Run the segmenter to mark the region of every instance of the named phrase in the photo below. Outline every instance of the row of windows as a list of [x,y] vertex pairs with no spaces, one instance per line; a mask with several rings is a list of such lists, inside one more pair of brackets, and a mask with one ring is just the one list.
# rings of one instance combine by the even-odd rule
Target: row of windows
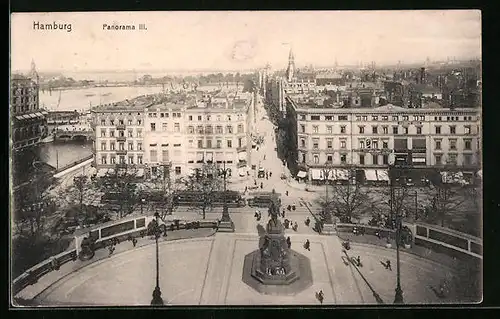
[[128,157],[122,155],[118,156],[118,159],[115,155],[111,155],[109,156],[105,154],[101,156],[101,164],[105,165],[110,164],[143,164],[143,156],[141,155],[137,155],[136,159],[134,160],[135,157],[130,155],[131,156],[126,156]]
[[[128,129],[126,134],[124,130],[118,130],[116,131],[112,129],[109,130],[109,136],[107,134],[108,129],[101,129],[100,132],[100,137],[126,137],[132,138],[134,137],[134,133],[133,129]],[[142,138],[142,129],[137,129],[136,132],[135,137],[140,138]]]
[[[109,144],[109,150],[113,151],[118,150],[127,150],[134,151],[132,150],[141,151],[142,151],[142,143],[136,143],[135,148],[134,150],[134,144],[133,142],[128,142],[127,145],[127,149],[125,149],[125,143],[123,142],[119,142],[118,144],[118,148],[116,148],[116,143],[112,141]],[[108,143],[106,142],[101,142],[101,146],[100,150],[105,151],[107,150]]]
[[[119,125],[125,125],[126,122],[128,126],[134,125],[134,121],[133,119],[129,119],[125,120],[126,119],[121,119],[117,120],[111,119],[105,120],[107,119],[101,119],[100,121],[100,125],[102,126],[106,126],[108,123],[110,126]],[[135,121],[135,125],[139,126],[142,125],[142,119],[136,119]]]
[[[389,121],[390,118],[393,121],[410,121],[410,115],[400,115],[402,116],[394,115],[390,116],[386,115],[371,115],[370,117],[367,115],[356,115],[355,118],[356,121],[369,121],[369,117],[371,121]],[[349,116],[345,115],[340,115],[336,116],[330,115],[325,115],[324,119],[319,115],[310,115],[310,121],[320,121],[322,120],[328,121],[332,121],[336,119],[339,121],[347,121]],[[472,121],[472,116],[462,116],[464,117],[454,116],[447,116],[445,121],[460,121],[461,117],[464,121]],[[413,121],[425,121],[426,118],[425,115],[412,115],[411,117]],[[442,121],[443,117],[439,116],[435,116],[434,119],[436,121]],[[305,120],[307,119],[306,115],[299,115],[300,120]]]
[[[209,139],[205,140],[205,144],[203,140],[197,140],[197,148],[222,148],[223,142],[222,140],[216,140],[216,144],[213,144],[213,140]],[[225,144],[227,148],[232,148],[233,146],[233,140],[229,139],[227,139]],[[243,138],[239,138],[238,141],[238,145],[237,147],[239,148],[243,147]],[[194,141],[189,139],[188,144],[190,148],[194,148]]]
[[[380,131],[379,128],[381,127],[373,125],[375,126],[371,126],[371,134],[389,134],[389,126],[382,126]],[[401,131],[399,126],[392,126],[391,134],[409,134],[409,126],[403,126]],[[468,135],[472,134],[472,126],[467,124],[464,128],[464,134]],[[457,134],[456,125],[449,125],[449,134]],[[332,125],[326,125],[326,134],[334,134],[334,130]],[[415,126],[415,134],[419,135],[423,134],[422,127],[420,126]],[[367,132],[364,126],[358,126],[358,134],[366,134]],[[312,125],[313,133],[319,133],[319,125]],[[340,130],[340,134],[345,134],[347,126],[341,125],[343,126],[339,126]],[[435,134],[443,134],[440,126],[435,126]],[[301,124],[299,133],[306,133],[306,126],[303,124]]]
[[[455,165],[459,164],[457,160],[458,158],[457,154],[448,154],[446,157],[442,154],[434,154],[434,161],[436,165],[450,164]],[[463,156],[463,160],[462,164],[467,165],[472,165],[473,163],[473,156],[470,154],[464,154]]]
[[[449,150],[457,150],[457,143],[458,139],[448,139],[448,142]],[[472,140],[470,139],[464,139],[463,142],[463,149],[466,150],[472,150]],[[434,142],[435,150],[442,150],[442,140],[440,139],[435,139]]]
[[[189,121],[193,121],[196,117],[197,121],[202,121],[204,120],[202,115],[192,116],[194,115],[188,115],[188,119]],[[234,116],[229,114],[225,116],[225,120],[228,121],[232,121],[233,117]],[[222,119],[222,115],[215,115],[215,117],[217,121],[221,121]],[[211,121],[212,119],[212,115],[206,115],[206,121]],[[243,116],[242,114],[237,114],[237,120],[241,120]]]
[[[150,112],[149,114],[148,112],[148,117],[151,118],[157,118],[159,114],[160,119],[161,118],[169,118],[170,114],[170,113],[166,112],[168,113],[163,112],[159,113],[154,112]],[[177,112],[173,112],[172,115],[173,118],[181,118],[182,116],[182,114]]]
[[[214,133],[213,128],[213,126],[208,126],[204,127],[200,125],[196,127],[196,133],[199,134],[212,134]],[[225,130],[226,134],[233,134],[234,130],[232,125],[228,125]],[[223,127],[221,126],[216,126],[215,129],[215,134],[223,134]],[[244,133],[244,128],[242,124],[237,125],[237,133]],[[188,126],[188,134],[194,134],[195,132],[195,127],[193,126]]]
[[[389,155],[365,154],[358,154],[359,164],[362,165],[389,165]],[[448,154],[446,157],[442,154],[434,154],[434,161],[436,165],[451,164],[457,165],[458,154]],[[462,164],[467,165],[473,165],[473,156],[470,154],[464,154]],[[314,164],[320,164],[320,154],[312,154],[312,160]],[[347,164],[347,154],[340,154],[340,164]],[[333,154],[327,154],[326,159],[326,163],[333,163],[334,159]],[[307,162],[307,154],[302,154],[301,159],[302,164]]]
[[[150,131],[154,132],[157,131],[157,123],[150,123]],[[168,130],[168,123],[162,123],[161,128],[163,132],[167,132]],[[174,123],[174,132],[180,132],[180,123]]]

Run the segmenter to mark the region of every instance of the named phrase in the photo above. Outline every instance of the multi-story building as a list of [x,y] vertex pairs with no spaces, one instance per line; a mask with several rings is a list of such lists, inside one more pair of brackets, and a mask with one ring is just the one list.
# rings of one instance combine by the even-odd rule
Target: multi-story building
[[48,113],[44,110],[39,109],[39,86],[37,80],[20,75],[13,75],[11,82],[11,127],[12,131],[11,135],[12,149],[18,151],[24,148],[39,144],[41,139],[47,135],[47,125],[46,116]]
[[288,106],[297,118],[297,143],[299,167],[309,173],[311,179],[318,174],[317,170],[327,166],[340,167],[350,165],[369,168],[382,168],[394,163],[405,164],[416,167],[443,167],[448,165],[459,166],[466,168],[477,168],[480,162],[479,131],[480,111],[474,108],[455,110],[440,108],[428,108],[412,109],[395,106],[390,104],[374,108],[326,108],[308,105],[301,105],[288,98]]
[[205,96],[190,96],[186,98],[176,99],[168,96],[142,97],[129,101],[96,107],[93,111],[95,130],[95,156],[97,168],[109,169],[118,164],[134,164],[142,170],[147,177],[158,177],[164,172],[162,168],[168,165],[174,178],[190,174],[203,163],[225,163],[231,175],[237,172],[241,175],[246,174],[251,146],[250,140],[250,122],[251,98],[241,100],[235,96],[223,98],[205,94]]

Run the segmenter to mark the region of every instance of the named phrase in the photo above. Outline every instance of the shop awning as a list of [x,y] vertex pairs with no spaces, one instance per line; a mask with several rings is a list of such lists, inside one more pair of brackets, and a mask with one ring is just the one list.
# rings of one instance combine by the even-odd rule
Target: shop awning
[[202,152],[196,154],[196,160],[199,161],[203,161],[204,157],[204,153],[200,153]]
[[367,181],[377,181],[377,171],[374,169],[365,169],[364,172],[365,172],[365,176]]
[[191,152],[190,151],[187,155],[187,157],[188,161],[192,161],[194,162],[196,158],[195,153]]
[[299,171],[297,175],[297,177],[301,178],[305,178],[307,176],[307,172],[303,171]]
[[245,151],[243,152],[239,152],[238,155],[238,159],[241,161],[246,161],[247,157],[247,152]]
[[379,181],[389,181],[389,175],[387,170],[377,170],[377,177]]
[[311,178],[314,180],[322,180],[322,173],[320,169],[311,169],[310,174],[311,172]]
[[215,160],[218,161],[222,161],[224,158],[224,156],[222,152],[216,152],[215,156]]
[[344,169],[339,169],[335,170],[335,175],[334,179],[337,180],[348,180],[349,178],[349,174],[348,170]]
[[212,152],[207,152],[206,155],[206,161],[211,162],[213,162],[214,158],[212,157],[214,157]]

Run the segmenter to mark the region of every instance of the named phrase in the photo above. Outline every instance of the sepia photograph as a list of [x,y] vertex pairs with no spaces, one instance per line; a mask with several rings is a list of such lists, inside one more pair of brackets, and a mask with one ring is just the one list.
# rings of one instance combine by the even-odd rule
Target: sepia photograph
[[481,10],[394,10],[388,11],[179,11],[11,13],[10,18],[10,105],[9,109],[10,193],[10,305],[17,308],[56,307],[272,306],[457,305],[479,304],[483,301],[482,84]]

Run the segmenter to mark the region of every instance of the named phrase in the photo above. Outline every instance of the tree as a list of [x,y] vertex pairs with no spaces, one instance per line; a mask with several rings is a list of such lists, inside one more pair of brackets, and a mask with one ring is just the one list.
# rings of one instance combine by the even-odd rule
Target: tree
[[463,209],[469,200],[470,193],[470,189],[450,184],[443,183],[439,183],[427,191],[428,195],[431,199],[431,207],[427,209],[427,218],[432,222],[440,222],[441,227],[444,227],[450,216],[450,215],[458,210]]
[[126,215],[132,213],[140,202],[137,195],[137,169],[134,165],[118,164],[114,170],[114,171],[108,173],[98,181],[98,185],[104,193],[104,199],[114,204],[118,211],[118,217],[121,218]]
[[201,210],[203,215],[204,220],[206,216],[206,211],[212,208],[215,200],[215,193],[223,190],[223,182],[220,177],[218,168],[215,165],[206,163],[202,165],[201,169],[197,169],[195,173],[185,179],[185,185],[187,190],[200,193],[200,201],[196,201],[195,207]]
[[408,205],[408,201],[411,197],[410,188],[404,183],[398,185],[390,184],[386,187],[380,192],[381,198],[375,205],[379,207],[383,211],[389,211],[389,218],[386,218],[385,226],[389,228],[395,228],[395,219],[397,215],[402,217],[406,215]]
[[328,198],[324,198],[322,201],[325,212],[326,213],[332,212],[335,216],[339,217],[341,222],[352,223],[352,219],[359,219],[361,215],[369,209],[369,190],[361,184],[355,181],[355,171],[349,168],[346,182],[342,184],[334,184],[329,189],[329,194]]

